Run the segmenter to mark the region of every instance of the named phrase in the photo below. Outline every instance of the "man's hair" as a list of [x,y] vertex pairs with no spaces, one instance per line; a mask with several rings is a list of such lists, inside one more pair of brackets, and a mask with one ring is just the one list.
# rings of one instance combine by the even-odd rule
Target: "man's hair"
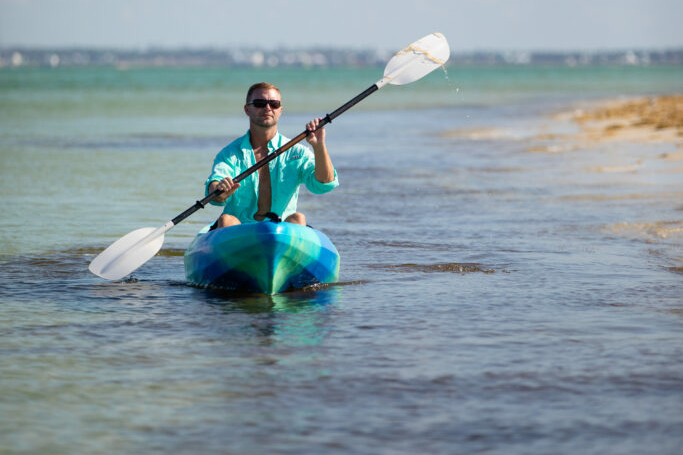
[[259,89],[272,89],[276,90],[281,96],[281,93],[279,89],[275,85],[265,82],[260,82],[252,85],[249,89],[247,93],[246,100],[247,104],[249,102],[253,92]]

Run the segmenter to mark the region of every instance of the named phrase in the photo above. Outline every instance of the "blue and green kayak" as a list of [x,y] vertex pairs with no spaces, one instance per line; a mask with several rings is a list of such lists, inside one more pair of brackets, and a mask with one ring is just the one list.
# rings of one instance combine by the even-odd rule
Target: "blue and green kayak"
[[191,283],[204,287],[238,289],[272,295],[293,288],[299,288],[318,283],[332,283],[338,280],[340,261],[337,249],[325,234],[313,228],[285,222],[264,221],[257,223],[244,224],[210,231],[208,226],[199,232],[186,251],[184,257],[186,276]]

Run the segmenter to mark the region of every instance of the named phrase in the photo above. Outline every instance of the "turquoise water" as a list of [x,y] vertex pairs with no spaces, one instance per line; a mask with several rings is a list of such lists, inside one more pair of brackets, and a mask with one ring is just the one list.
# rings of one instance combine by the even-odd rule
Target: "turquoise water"
[[[3,453],[361,453],[679,454],[682,444],[683,225],[681,163],[663,158],[681,150],[673,143],[611,143],[562,147],[538,135],[576,131],[576,125],[547,115],[600,99],[683,92],[682,67],[525,67],[447,68],[409,86],[384,88],[328,126],[328,144],[342,185],[324,197],[302,192],[299,209],[336,244],[342,259],[339,285],[269,297],[196,289],[185,282],[181,255],[197,230],[218,216],[215,207],[199,212],[170,231],[160,254],[124,281],[109,283],[88,273],[87,263],[106,246],[135,228],[160,226],[203,197],[202,185],[216,151],[248,127],[240,109],[250,83],[268,79],[284,91],[283,135],[296,136],[308,119],[328,113],[381,78],[381,69],[283,69],[167,68],[119,70],[105,68],[0,70],[0,256],[0,430]],[[552,154],[532,151],[548,144],[559,147]]]

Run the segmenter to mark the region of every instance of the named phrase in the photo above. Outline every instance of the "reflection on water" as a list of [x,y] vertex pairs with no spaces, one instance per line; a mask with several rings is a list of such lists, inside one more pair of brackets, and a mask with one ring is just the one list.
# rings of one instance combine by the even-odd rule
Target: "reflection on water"
[[[338,301],[341,290],[339,286],[326,286],[325,289],[310,290],[300,290],[274,295],[246,294],[225,290],[219,290],[197,289],[197,293],[206,297],[205,303],[220,309],[221,313],[228,317],[237,312],[255,316],[250,324],[254,331],[270,344],[289,346],[320,345],[324,340],[325,336],[331,329],[331,322],[327,316],[329,310],[328,306]],[[198,300],[202,298],[196,295]]]

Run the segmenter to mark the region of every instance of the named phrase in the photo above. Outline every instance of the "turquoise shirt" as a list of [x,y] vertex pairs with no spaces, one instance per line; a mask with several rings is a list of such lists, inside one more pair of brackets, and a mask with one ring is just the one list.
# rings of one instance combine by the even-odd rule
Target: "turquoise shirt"
[[[315,168],[314,152],[300,144],[296,144],[269,163],[272,199],[271,210],[283,219],[296,212],[300,184],[304,184],[308,190],[315,194],[326,193],[338,186],[337,174],[334,170],[334,180],[327,183],[317,181],[314,174]],[[234,178],[256,163],[248,131],[245,135],[235,140],[219,152],[214,161],[211,173],[206,182],[206,196],[211,182],[221,180],[227,176]],[[236,192],[223,203],[212,202],[212,204],[225,206],[223,213],[235,216],[243,223],[256,222],[254,218],[257,208],[259,175],[256,171],[243,180]],[[290,140],[278,133],[268,144],[269,153],[273,152]]]

